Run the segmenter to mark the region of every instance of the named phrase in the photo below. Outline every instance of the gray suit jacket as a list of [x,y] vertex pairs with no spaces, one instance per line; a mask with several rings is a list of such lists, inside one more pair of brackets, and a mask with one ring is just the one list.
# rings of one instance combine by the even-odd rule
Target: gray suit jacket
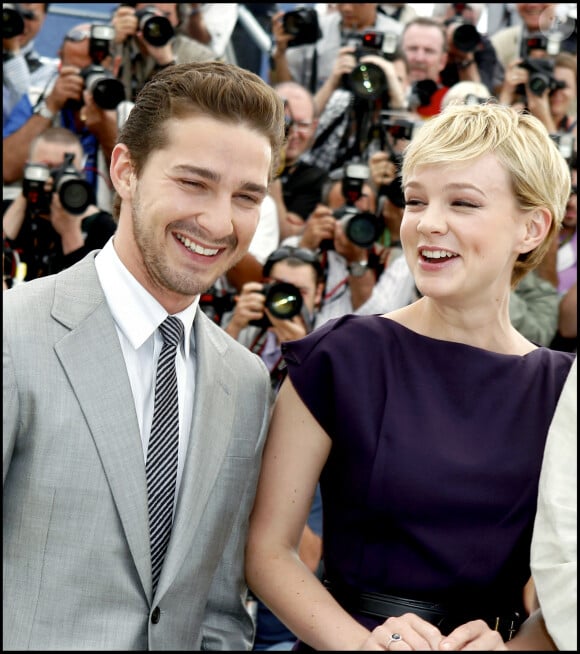
[[231,338],[199,310],[193,328],[197,363],[194,416],[171,540],[155,597],[152,588],[144,459],[131,389],[114,323],[97,278],[93,253],[61,274],[25,283],[3,293],[4,362],[3,469],[3,649],[115,650],[242,650],[251,648],[254,627],[244,605],[246,588],[243,573],[244,544],[273,397],[268,374],[261,360]]

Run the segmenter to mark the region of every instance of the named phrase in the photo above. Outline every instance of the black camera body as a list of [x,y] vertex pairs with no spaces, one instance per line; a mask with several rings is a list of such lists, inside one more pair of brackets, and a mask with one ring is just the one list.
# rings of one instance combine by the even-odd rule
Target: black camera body
[[282,20],[283,28],[285,33],[294,37],[293,39],[288,42],[288,48],[292,47],[316,43],[322,37],[322,33],[319,26],[317,10],[310,8],[303,7],[284,13]]
[[410,110],[414,110],[421,107],[429,106],[433,96],[438,90],[438,85],[434,80],[428,79],[424,79],[413,82],[410,89],[408,102]]
[[[370,212],[360,211],[355,204],[363,194],[362,190],[364,183],[368,180],[370,172],[368,165],[357,162],[345,163],[342,181],[342,193],[346,200],[345,204],[333,211],[333,216],[340,221],[344,232],[348,239],[358,247],[369,248],[380,236],[384,228],[383,219]],[[333,242],[321,242],[321,249],[333,249]]]
[[395,141],[401,139],[410,140],[412,139],[416,129],[420,127],[421,123],[401,118],[393,118],[389,116],[385,116],[383,112],[381,116],[381,123],[383,128]]
[[527,58],[517,65],[529,71],[529,75],[528,86],[531,92],[538,96],[542,96],[548,88],[550,93],[565,87],[565,83],[554,78],[553,74],[554,68],[554,63],[551,59],[539,58]]
[[[265,306],[276,318],[288,320],[301,313],[303,304],[302,296],[300,290],[294,285],[290,283],[274,281],[263,285],[261,292],[266,297]],[[262,318],[250,321],[249,324],[255,326],[265,329],[271,326],[271,322],[265,312]]]
[[34,13],[18,4],[3,3],[3,38],[6,39],[15,37],[21,35],[25,30],[24,20],[34,18]]
[[216,324],[221,325],[222,319],[225,314],[235,309],[237,292],[233,292],[217,289],[214,285],[206,291],[200,294],[199,307]]
[[153,4],[141,9],[136,10],[135,14],[138,20],[139,29],[142,33],[144,39],[151,45],[158,47],[166,45],[175,35],[175,31],[169,20],[166,17],[159,14],[157,9]]
[[[52,193],[57,192],[64,209],[74,215],[81,215],[95,201],[92,187],[77,170],[72,163],[75,154],[66,153],[64,161],[59,167],[51,169],[46,164],[30,163],[25,166],[22,187],[22,192],[27,202],[27,208],[33,216],[49,213]],[[45,184],[50,176],[53,180],[52,191],[45,190]]]

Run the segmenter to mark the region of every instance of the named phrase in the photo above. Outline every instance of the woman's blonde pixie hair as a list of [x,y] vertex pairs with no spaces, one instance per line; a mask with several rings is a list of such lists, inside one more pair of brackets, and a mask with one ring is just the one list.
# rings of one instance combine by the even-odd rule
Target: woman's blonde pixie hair
[[495,154],[511,176],[513,191],[520,209],[526,211],[547,207],[552,217],[550,229],[544,241],[532,251],[519,256],[512,273],[512,287],[516,286],[519,281],[542,260],[561,225],[571,190],[571,180],[569,167],[542,122],[530,114],[493,102],[473,105],[450,105],[439,114],[428,120],[417,130],[405,151],[402,166],[402,179],[403,189],[412,172],[420,166],[458,164],[469,162],[489,153]]

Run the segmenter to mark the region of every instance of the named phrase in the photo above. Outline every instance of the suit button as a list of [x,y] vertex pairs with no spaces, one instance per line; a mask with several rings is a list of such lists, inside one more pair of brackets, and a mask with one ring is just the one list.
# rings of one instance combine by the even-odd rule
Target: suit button
[[151,615],[151,624],[155,624],[159,623],[160,617],[160,612],[161,614],[159,607],[155,607],[152,612]]

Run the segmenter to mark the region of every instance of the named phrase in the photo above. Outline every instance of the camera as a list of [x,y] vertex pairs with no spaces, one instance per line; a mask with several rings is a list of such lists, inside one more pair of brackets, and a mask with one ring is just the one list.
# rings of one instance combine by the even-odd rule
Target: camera
[[[92,25],[90,34],[89,47],[89,53],[92,63],[84,68],[79,73],[84,81],[84,87],[91,93],[96,104],[102,109],[108,110],[115,109],[119,103],[125,100],[125,90],[122,82],[113,75],[109,70],[102,66],[102,62],[111,54],[111,43],[114,38],[115,30],[109,25]],[[83,99],[68,98],[65,104],[65,108],[77,112],[84,104]]]
[[527,38],[523,39],[520,48],[520,57],[526,59],[532,56],[533,51],[539,50],[544,52],[549,55],[557,55],[560,51],[560,40],[557,38],[550,38],[545,34],[541,32],[537,32],[529,35]]
[[393,118],[386,112],[381,112],[381,123],[385,132],[391,136],[395,141],[401,139],[410,140],[412,139],[416,129],[420,127],[421,123],[401,118]]
[[13,4],[3,3],[3,39],[12,38],[23,33],[25,28],[24,21],[26,19],[34,19],[34,12],[24,8],[19,4]]
[[454,47],[462,52],[469,53],[475,51],[482,41],[481,36],[475,26],[470,22],[465,20],[462,16],[463,13],[468,6],[466,3],[452,3],[455,12],[455,16],[445,22],[445,26],[453,25],[457,25],[452,36],[452,42]]
[[351,91],[359,98],[375,100],[388,91],[388,82],[384,72],[380,67],[372,63],[359,62],[366,55],[373,54],[389,59],[395,53],[397,46],[397,35],[393,33],[388,33],[372,30],[367,30],[361,34],[353,34],[346,37],[344,45],[350,45],[355,47],[354,55],[357,61],[357,66],[348,74],[343,76],[343,87]]
[[[49,213],[52,193],[57,192],[64,209],[69,213],[80,216],[94,201],[94,192],[90,185],[73,165],[74,154],[66,153],[63,163],[59,167],[51,169],[46,164],[30,163],[25,166],[22,187],[23,194],[26,199],[28,210],[34,215]],[[53,180],[53,186],[51,191],[45,190],[45,184],[51,176]]]
[[[340,221],[345,234],[350,241],[359,247],[368,248],[379,238],[384,228],[383,220],[370,212],[360,211],[355,205],[356,201],[363,195],[362,191],[364,183],[369,179],[370,171],[367,164],[356,162],[345,163],[342,181],[342,193],[346,200],[345,204],[333,211],[334,217]],[[332,249],[333,245],[332,241],[323,241],[320,245],[321,249]]]
[[[265,306],[276,318],[289,320],[295,316],[300,314],[303,304],[302,296],[300,291],[295,285],[285,282],[271,282],[263,285],[261,293],[265,295]],[[249,324],[255,326],[265,329],[272,325],[266,313],[259,319],[250,321]]]
[[108,25],[95,24],[91,26],[89,45],[89,54],[93,63],[80,71],[85,82],[85,86],[91,93],[96,104],[102,109],[108,110],[116,108],[119,103],[125,100],[125,90],[122,82],[113,76],[111,72],[102,66],[102,62],[111,55],[111,44],[114,39],[115,31],[113,27]]
[[96,104],[102,109],[109,110],[115,109],[119,103],[125,100],[125,90],[121,81],[114,77],[112,73],[102,66],[98,64],[91,64],[80,71],[80,75],[84,80],[86,89],[90,91]]
[[151,5],[141,9],[136,10],[135,14],[138,19],[138,25],[144,39],[151,45],[158,47],[167,44],[175,34],[173,27],[170,22],[165,16],[159,15],[157,8]]
[[93,24],[90,29],[89,50],[89,55],[93,64],[102,64],[103,60],[112,55],[111,45],[115,36],[115,30],[111,25]]
[[294,37],[288,44],[288,47],[293,47],[301,45],[316,43],[322,36],[318,21],[318,15],[316,10],[312,8],[304,8],[306,7],[286,12],[282,18],[283,29],[285,33]]
[[199,307],[208,317],[217,324],[221,325],[222,319],[225,314],[233,310],[236,304],[236,298],[237,292],[232,292],[212,286],[206,291],[200,294]]
[[438,85],[434,80],[428,79],[424,79],[412,83],[409,94],[408,105],[411,110],[414,110],[420,107],[428,107],[433,96],[438,91]]
[[538,96],[542,96],[548,88],[550,93],[567,86],[564,82],[557,80],[553,77],[554,64],[553,60],[541,58],[527,58],[517,65],[529,71],[529,75],[528,86],[531,92]]

